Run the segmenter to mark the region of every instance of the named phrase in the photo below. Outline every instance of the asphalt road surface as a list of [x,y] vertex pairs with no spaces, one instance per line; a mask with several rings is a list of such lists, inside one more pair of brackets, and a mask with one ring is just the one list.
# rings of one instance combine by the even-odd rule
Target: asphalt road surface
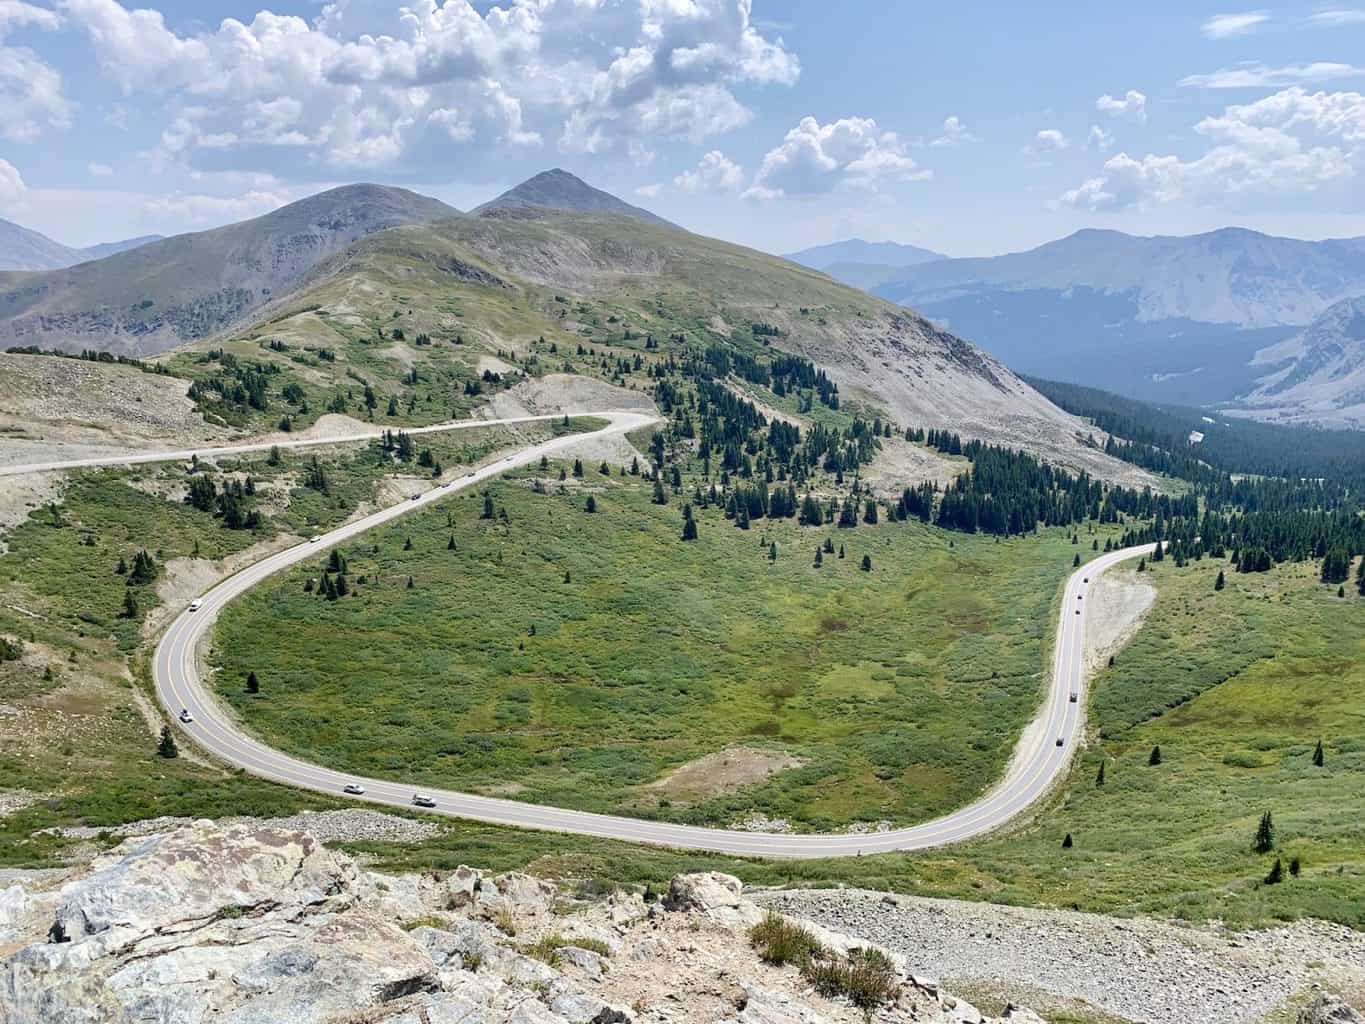
[[[841,857],[933,848],[962,841],[997,829],[1040,799],[1064,776],[1083,732],[1085,699],[1083,671],[1087,581],[1121,562],[1152,553],[1152,544],[1105,553],[1074,572],[1066,584],[1057,631],[1051,684],[1039,715],[1024,733],[1004,778],[978,801],[942,817],[915,826],[871,834],[782,834],[706,828],[590,813],[350,775],[290,757],[247,736],[203,686],[198,667],[198,650],[223,606],[266,578],[378,526],[479,484],[507,470],[537,462],[593,436],[625,433],[650,424],[656,418],[642,412],[587,412],[610,423],[597,433],[568,435],[535,445],[415,497],[265,558],[219,583],[202,597],[200,607],[176,617],[156,649],[152,671],[158,696],[187,738],[214,755],[259,777],[343,798],[342,787],[355,783],[365,787],[359,802],[409,807],[419,791],[436,802],[429,812],[490,823],[746,856],[798,858]],[[190,451],[19,467],[25,471],[189,458]],[[531,417],[424,428],[429,431],[557,418]],[[197,452],[202,456],[269,449],[267,444]],[[191,723],[178,722],[181,711],[189,711]],[[310,443],[341,443],[335,438]]]

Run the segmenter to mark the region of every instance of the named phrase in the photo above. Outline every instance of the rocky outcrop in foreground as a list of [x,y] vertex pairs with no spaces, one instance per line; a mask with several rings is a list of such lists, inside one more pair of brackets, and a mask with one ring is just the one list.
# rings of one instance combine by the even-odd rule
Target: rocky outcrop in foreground
[[[660,903],[623,892],[583,901],[543,881],[516,872],[492,877],[464,867],[446,875],[388,876],[369,873],[304,831],[204,822],[126,841],[58,890],[10,886],[0,898],[0,1024],[201,1024],[610,1024],[717,1021],[750,1024],[849,1024],[864,1021],[982,1024],[986,1017],[907,972],[902,959],[826,929],[786,922],[777,931],[800,934],[814,953],[804,969],[760,961],[748,934],[754,924],[777,925],[743,894],[739,881],[720,874],[678,876]],[[837,981],[851,964],[887,982],[886,1000],[861,1009],[846,995],[823,996],[815,991],[858,991]],[[1017,1024],[1041,1019],[1021,1009],[1005,1016]]]

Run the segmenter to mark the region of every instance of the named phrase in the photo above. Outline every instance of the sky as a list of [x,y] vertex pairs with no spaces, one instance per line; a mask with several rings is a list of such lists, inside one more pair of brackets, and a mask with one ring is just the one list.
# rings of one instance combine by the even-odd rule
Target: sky
[[0,215],[72,245],[206,228],[259,214],[332,185],[365,180],[410,187],[466,210],[544,168],[559,167],[701,233],[780,253],[849,237],[915,243],[956,257],[1018,251],[1090,226],[1146,234],[1188,234],[1233,224],[1305,239],[1365,234],[1365,7],[1350,2],[1257,7],[1165,0],[1134,4],[895,0],[355,0],[154,0],[146,8],[107,0],[0,0]]

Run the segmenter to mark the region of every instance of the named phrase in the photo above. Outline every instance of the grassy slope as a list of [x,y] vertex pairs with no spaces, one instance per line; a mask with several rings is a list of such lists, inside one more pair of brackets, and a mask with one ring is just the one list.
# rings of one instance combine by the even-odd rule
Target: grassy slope
[[[1076,549],[1060,531],[1009,543],[949,534],[914,523],[844,530],[808,529],[787,520],[741,532],[714,510],[702,514],[699,543],[680,542],[680,500],[656,507],[639,478],[603,477],[588,467],[600,512],[586,514],[582,492],[536,495],[525,478],[494,489],[511,523],[479,520],[480,497],[461,497],[408,523],[376,532],[348,553],[352,575],[379,576],[356,597],[331,604],[302,589],[321,565],[302,569],[254,592],[223,615],[215,645],[225,696],[260,734],[299,754],[356,770],[457,788],[495,789],[515,782],[524,799],[595,810],[655,814],[682,820],[725,824],[751,809],[819,829],[856,821],[919,820],[961,804],[994,780],[1037,701],[1050,603]],[[690,806],[663,806],[640,787],[675,765],[739,742],[780,748],[809,762],[747,792]],[[814,549],[827,535],[848,554],[813,567]],[[253,669],[264,682],[259,699],[242,694],[240,680]],[[265,629],[282,641],[268,652],[250,641]],[[858,570],[864,553],[873,557],[873,573]]]
[[[1219,917],[1239,927],[1310,915],[1365,928],[1365,831],[1353,809],[1365,803],[1365,658],[1365,601],[1316,584],[1309,567],[1283,567],[1266,576],[1232,576],[1221,595],[1211,591],[1215,567],[1206,561],[1177,571],[1168,562],[1159,568],[1160,596],[1142,633],[1099,680],[1095,712],[1111,738],[1085,754],[1068,785],[1038,817],[997,838],[931,853],[795,863],[741,861],[470,825],[445,840],[405,850],[374,843],[356,846],[395,865],[452,866],[462,857],[493,865],[527,864],[580,877],[660,883],[676,870],[729,870],[753,884],[854,885],[932,895],[1058,906],[1124,914],[1144,912],[1200,920]],[[1236,668],[1225,682],[1206,676],[1207,689],[1178,707],[1134,726],[1122,710],[1151,696],[1149,681],[1182,672],[1191,651]],[[1279,834],[1276,853],[1264,857],[1251,852],[1252,834],[1262,811],[1272,810]],[[1276,856],[1302,858],[1303,876],[1270,887],[1262,882]],[[1247,656],[1245,642],[1258,629],[1273,639],[1263,656]],[[1313,768],[1310,753],[1321,735],[1327,764]],[[1105,787],[1093,785],[1101,753],[1108,759]],[[1165,763],[1153,769],[1146,764],[1154,744],[1161,744]],[[1069,831],[1076,838],[1073,850],[1061,850],[1061,837]]]

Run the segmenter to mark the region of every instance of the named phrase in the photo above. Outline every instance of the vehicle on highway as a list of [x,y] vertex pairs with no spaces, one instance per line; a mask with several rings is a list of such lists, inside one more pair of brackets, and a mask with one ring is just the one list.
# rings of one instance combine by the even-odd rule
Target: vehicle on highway
[[193,612],[199,610],[202,606],[203,602],[203,598],[197,598],[192,600],[189,606],[189,611]]
[[1083,599],[1083,595],[1079,594],[1077,596],[1078,601]]
[[1080,609],[1077,609],[1075,613],[1075,614],[1079,616],[1081,613]]
[[419,494],[414,494],[411,496],[411,500],[416,501],[422,496]]
[[1078,703],[1078,693],[1074,691],[1069,694],[1069,703]]
[[192,723],[194,720],[192,715],[188,709],[183,708],[178,717],[180,721],[185,724]]
[[421,794],[415,794],[412,799],[412,804],[420,807],[433,808],[437,805],[433,797]]
[[309,537],[309,543],[316,543],[320,539],[320,535],[315,534]]
[[348,783],[343,788],[343,792],[350,795],[360,795],[364,794],[365,790],[363,786],[357,783]]
[[1083,578],[1083,583],[1089,583],[1089,578],[1088,576]]
[[1060,736],[1056,741],[1056,747],[1064,747],[1064,739]]
[[472,471],[465,474],[466,478],[472,477],[476,474]]

